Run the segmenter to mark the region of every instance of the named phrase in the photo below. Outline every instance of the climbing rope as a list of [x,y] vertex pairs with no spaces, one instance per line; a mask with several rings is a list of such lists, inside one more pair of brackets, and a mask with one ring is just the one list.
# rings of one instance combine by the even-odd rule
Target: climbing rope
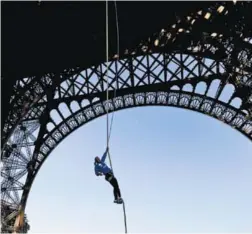
[[[109,44],[108,16],[108,0],[106,0],[106,74],[105,72],[106,78],[107,87],[106,94],[107,111],[106,116],[106,122],[107,142],[107,147],[109,150],[109,142],[111,135],[114,117],[114,112],[113,110],[110,124],[109,126],[109,107],[108,103],[109,97],[109,88],[108,75],[109,55]],[[117,39],[117,59],[119,59],[119,34],[118,17],[117,12],[117,8],[116,1],[114,1],[116,18]],[[125,233],[127,233],[127,217],[126,212],[125,203],[123,200],[124,226],[125,224]],[[108,156],[111,169],[113,174],[114,174],[112,163],[111,156],[108,149]],[[116,93],[117,87],[115,87],[114,90],[114,98],[116,97]],[[115,78],[116,82],[116,86],[117,84],[117,73]]]
[[[109,97],[109,86],[108,77],[109,57],[109,46],[108,19],[108,0],[106,0],[106,74],[105,72],[106,78],[106,82],[107,86],[106,95],[107,111],[106,116],[106,122],[107,142],[107,148],[109,147],[109,143],[111,135],[114,118],[114,110],[112,113],[110,124],[109,123],[109,101],[108,103]],[[115,9],[116,20],[117,40],[117,58],[119,61],[119,47],[120,49],[119,42],[119,28],[118,21],[117,8],[116,1],[114,1]],[[109,151],[108,153],[110,165],[112,172],[114,172],[113,170],[111,157]],[[117,87],[114,88],[114,93],[113,98],[117,97],[116,96]],[[117,73],[115,79],[117,85]]]
[[[119,28],[118,21],[117,8],[116,1],[114,1],[115,8],[116,22],[117,39],[117,60],[119,60],[119,52],[120,54],[119,47],[120,49],[119,42],[119,38],[120,40],[119,33]],[[114,115],[115,112],[113,110],[112,114],[111,121],[110,125],[109,138],[110,139],[112,128],[113,123]],[[114,93],[114,99],[116,96],[117,86],[116,88],[115,86]],[[116,85],[117,83],[117,72],[116,74]]]
[[127,219],[125,206],[125,202],[123,200],[123,206],[124,218],[125,232],[126,234],[127,232]]
[[[109,89],[108,72],[109,54],[109,39],[108,32],[109,34],[108,21],[108,0],[106,0],[106,74],[105,72],[107,88],[106,91],[106,102],[107,106],[106,121],[107,144],[107,148],[109,148],[109,140],[110,136],[109,129],[109,108],[108,104],[109,96]],[[108,150],[109,161],[112,172],[114,173],[112,165],[111,157],[109,152]]]

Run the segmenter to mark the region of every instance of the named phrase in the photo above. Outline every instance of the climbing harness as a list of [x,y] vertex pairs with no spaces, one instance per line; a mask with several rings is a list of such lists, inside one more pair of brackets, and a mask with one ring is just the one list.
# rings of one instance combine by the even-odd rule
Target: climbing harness
[[[106,74],[105,72],[107,86],[106,95],[106,102],[107,106],[106,115],[106,123],[107,143],[108,155],[111,171],[112,169],[112,173],[114,176],[114,169],[113,171],[111,156],[109,152],[109,141],[111,136],[112,128],[114,117],[114,112],[113,110],[110,124],[109,126],[109,90],[108,73],[109,53],[109,37],[108,32],[109,34],[108,27],[108,0],[106,0]],[[114,1],[116,18],[117,41],[117,57],[119,60],[119,30],[118,21],[117,8],[116,1]],[[125,233],[127,233],[127,220],[125,204],[124,199],[122,202],[123,206],[124,220],[125,229]],[[116,91],[117,87],[115,87],[114,92],[114,99],[116,96]],[[116,84],[117,82],[117,76],[116,78]]]

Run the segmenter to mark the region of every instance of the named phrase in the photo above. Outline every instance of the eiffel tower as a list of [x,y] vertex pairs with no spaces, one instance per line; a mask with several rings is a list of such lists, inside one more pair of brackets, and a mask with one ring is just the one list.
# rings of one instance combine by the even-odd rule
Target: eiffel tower
[[[92,120],[111,112],[139,106],[170,106],[188,109],[210,116],[223,122],[242,134],[249,140],[252,139],[252,5],[248,2],[120,2],[108,2],[109,63],[106,62],[106,27],[105,2],[2,2],[2,102],[1,157],[2,161],[1,202],[1,232],[26,232],[30,229],[26,219],[25,209],[29,193],[36,175],[52,150],[72,132]],[[108,101],[106,97],[107,89],[105,75],[108,66]]]

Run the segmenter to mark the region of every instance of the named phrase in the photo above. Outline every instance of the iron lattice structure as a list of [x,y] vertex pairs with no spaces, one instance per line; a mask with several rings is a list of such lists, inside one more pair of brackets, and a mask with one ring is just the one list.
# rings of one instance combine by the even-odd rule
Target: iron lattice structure
[[[84,69],[80,67],[63,71],[59,73],[52,73],[37,77],[28,77],[18,80],[14,86],[15,94],[11,100],[11,110],[3,128],[2,171],[3,179],[1,185],[2,198],[1,202],[2,210],[2,231],[9,232],[13,231],[13,220],[16,220],[15,231],[21,226],[27,199],[33,182],[44,161],[58,144],[76,129],[92,120],[105,114],[107,109],[111,112],[128,108],[151,105],[170,106],[184,108],[199,112],[217,119],[234,128],[252,141],[252,39],[250,14],[244,14],[245,8],[250,7],[249,3],[240,3],[236,5],[226,5],[222,3],[213,3],[212,7],[195,12],[183,18],[178,18],[176,22],[140,42],[138,47],[133,50],[127,50],[121,55],[116,54],[110,57],[110,61],[108,65],[109,89],[109,101],[106,100],[106,63],[99,64]],[[223,24],[220,31],[216,31],[214,26],[218,22]],[[228,24],[235,16],[237,20],[235,25]]]

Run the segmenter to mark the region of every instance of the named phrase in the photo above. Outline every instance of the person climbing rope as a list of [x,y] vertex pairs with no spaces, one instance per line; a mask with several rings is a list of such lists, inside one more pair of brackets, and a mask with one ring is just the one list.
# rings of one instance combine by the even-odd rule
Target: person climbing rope
[[116,203],[121,204],[123,201],[121,197],[120,189],[118,183],[118,182],[113,173],[111,169],[111,168],[108,167],[105,162],[108,151],[108,148],[107,148],[101,159],[97,156],[95,158],[95,163],[94,161],[95,168],[94,166],[96,176],[100,176],[105,175],[105,180],[106,180],[113,186],[114,190],[113,189],[114,197],[114,203]]

